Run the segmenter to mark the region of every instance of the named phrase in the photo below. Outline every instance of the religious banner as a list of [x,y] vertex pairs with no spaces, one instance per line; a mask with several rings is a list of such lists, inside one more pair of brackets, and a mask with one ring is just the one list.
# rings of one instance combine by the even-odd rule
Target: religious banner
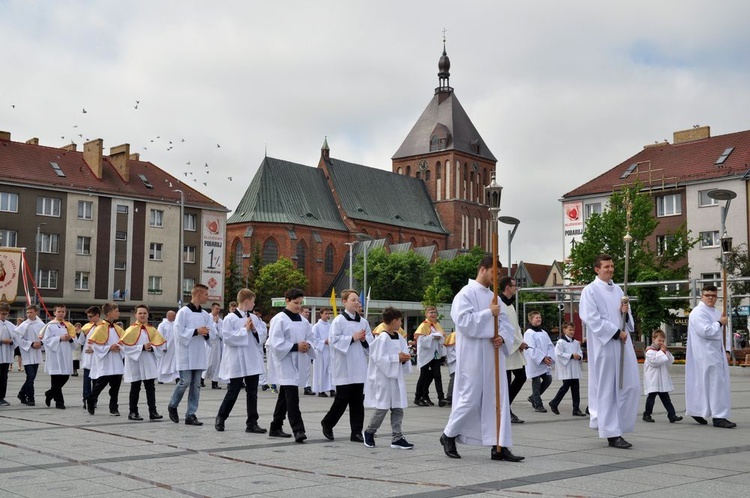
[[0,301],[11,303],[16,300],[20,273],[22,253],[22,249],[9,247],[0,248]]
[[582,200],[563,203],[564,242],[564,257],[567,257],[570,253],[572,241],[581,242],[584,229],[583,206]]
[[224,250],[226,217],[225,213],[215,213],[204,211],[202,223],[202,238],[201,283],[209,287],[209,301],[223,303],[224,279],[225,265]]

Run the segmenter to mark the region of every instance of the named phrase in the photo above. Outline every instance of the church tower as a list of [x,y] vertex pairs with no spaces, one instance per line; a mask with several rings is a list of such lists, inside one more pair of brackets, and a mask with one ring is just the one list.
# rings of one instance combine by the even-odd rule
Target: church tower
[[450,62],[443,39],[443,51],[438,63],[439,84],[431,100],[397,151],[392,158],[392,170],[396,173],[413,177],[423,181],[445,228],[450,232],[447,249],[470,249],[478,245],[487,251],[491,251],[490,230],[491,217],[485,200],[484,187],[490,183],[491,172],[495,171],[497,161],[476,129],[458,100],[450,84]]

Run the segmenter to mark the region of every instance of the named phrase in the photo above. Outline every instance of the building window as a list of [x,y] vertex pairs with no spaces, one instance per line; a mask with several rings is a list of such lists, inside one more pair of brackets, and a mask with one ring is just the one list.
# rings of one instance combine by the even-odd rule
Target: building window
[[185,213],[183,220],[183,229],[186,231],[197,231],[197,215],[193,213]]
[[306,267],[306,248],[304,242],[300,241],[297,245],[296,255],[297,261],[297,269],[305,273]]
[[324,262],[324,273],[333,273],[334,261],[334,251],[333,246],[329,244],[330,245],[326,248]]
[[77,236],[77,255],[91,255],[91,237],[81,236]]
[[718,229],[717,231],[712,231],[700,232],[700,248],[711,248],[720,247],[720,237]]
[[128,214],[129,212],[129,207],[126,205],[117,205],[116,208],[116,212],[119,214]]
[[150,243],[149,254],[149,259],[153,261],[162,261],[162,251],[163,243]]
[[159,227],[159,228],[163,227],[163,221],[164,211],[160,210],[152,209],[150,211],[150,226],[153,227]]
[[441,179],[442,175],[442,166],[440,161],[437,161],[435,167],[436,180],[437,179]]
[[656,198],[657,208],[657,216],[661,217],[677,215],[681,215],[681,194],[671,194],[669,195],[661,196]]
[[671,244],[674,239],[674,235],[660,235],[656,237],[657,253],[661,257],[667,250],[669,245]]
[[601,214],[602,212],[602,207],[601,203],[593,203],[589,204],[585,204],[585,219],[587,220],[594,214]]
[[17,231],[4,229],[0,229],[0,247],[17,247]]
[[263,246],[263,264],[272,264],[278,260],[278,247],[276,243],[273,239],[267,239]]
[[183,286],[182,290],[183,292],[183,296],[191,296],[193,287],[195,286],[195,279],[193,278],[183,278]]
[[425,176],[424,177],[425,181],[430,181],[431,179],[431,174],[430,170],[426,170],[425,172]]
[[183,263],[196,263],[196,246],[183,246]]
[[115,240],[120,241],[126,241],[127,239],[127,232],[123,231],[116,231],[115,236]]
[[712,198],[708,196],[708,193],[715,189],[705,190],[699,191],[699,203],[700,207],[705,207],[718,205],[718,200]]
[[78,201],[78,219],[89,220],[93,219],[93,201]]
[[234,260],[234,262],[238,267],[242,268],[243,264],[243,246],[242,242],[239,237],[236,237],[234,241],[232,246],[233,248],[232,252]]
[[59,251],[59,234],[53,234],[41,233],[39,237],[39,242],[38,251],[41,253],[52,253],[57,254]]
[[148,294],[162,294],[162,276],[149,276],[148,285]]
[[18,212],[18,194],[5,192],[0,192],[0,211],[7,212]]
[[410,176],[411,174],[411,169],[410,165],[407,165],[406,167],[405,174],[406,176]]
[[438,150],[439,142],[439,138],[435,135],[431,137],[429,151],[434,151]]
[[121,271],[125,271],[127,266],[125,261],[116,261],[114,267],[115,270]]
[[57,289],[58,274],[58,270],[39,270],[39,274],[37,282],[39,288],[44,289]]
[[57,198],[39,197],[37,199],[37,205],[36,214],[38,215],[60,217],[61,205],[61,199]]
[[712,281],[705,281],[699,286],[702,287],[708,285],[713,285],[719,287],[721,284],[721,273],[701,273],[701,280],[714,280]]
[[74,287],[76,291],[89,291],[89,272],[76,271],[75,276],[75,282]]
[[416,179],[421,179],[422,175],[420,171],[417,171],[416,174]]

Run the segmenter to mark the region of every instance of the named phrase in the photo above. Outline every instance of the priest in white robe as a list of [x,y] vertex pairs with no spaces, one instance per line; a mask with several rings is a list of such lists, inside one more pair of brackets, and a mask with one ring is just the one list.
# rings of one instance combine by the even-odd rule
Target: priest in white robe
[[158,381],[162,383],[172,382],[180,378],[176,366],[176,337],[174,331],[174,323],[176,314],[173,310],[169,310],[166,316],[158,326],[158,330],[165,339],[166,343],[163,352],[159,361],[159,372]]
[[314,370],[312,391],[318,393],[318,397],[327,397],[329,392],[333,391],[331,368],[331,349],[329,343],[329,336],[331,324],[330,318],[331,314],[330,308],[325,307],[320,310],[320,318],[313,327],[313,333],[315,338],[314,347],[316,354],[316,359],[313,365]]
[[702,288],[701,301],[689,314],[685,377],[686,395],[686,413],[702,425],[707,424],[707,418],[711,417],[714,428],[735,428],[737,423],[729,421],[731,407],[729,370],[722,338],[723,328],[727,322],[727,318],[715,305],[717,298],[717,288],[711,284]]
[[[583,289],[579,309],[580,318],[586,324],[589,378],[588,391],[591,429],[598,429],[599,437],[608,439],[609,446],[622,449],[629,449],[632,445],[621,436],[634,430],[639,408],[640,390],[640,379],[638,365],[630,334],[634,330],[629,305],[621,300],[624,294],[621,288],[613,283],[614,265],[611,256],[602,254],[596,257],[594,268],[597,278]],[[623,313],[627,313],[624,331],[621,324]],[[619,387],[621,374],[623,378],[623,387]],[[621,372],[621,352],[624,353]]]
[[[525,458],[511,453],[512,439],[505,360],[514,341],[514,328],[509,321],[505,305],[499,299],[497,304],[493,304],[493,292],[489,287],[493,281],[493,260],[490,255],[480,261],[476,279],[471,279],[455,297],[452,304],[451,316],[456,326],[456,366],[452,410],[448,421],[440,440],[446,455],[452,458],[461,458],[456,449],[456,441],[466,444],[481,446],[491,446],[491,459],[518,462]],[[500,382],[500,430],[498,435],[496,424],[496,404],[495,385]],[[499,373],[495,368],[495,350],[499,352]],[[494,337],[494,322],[498,322],[498,337]],[[501,445],[501,450],[497,452],[497,445]]]

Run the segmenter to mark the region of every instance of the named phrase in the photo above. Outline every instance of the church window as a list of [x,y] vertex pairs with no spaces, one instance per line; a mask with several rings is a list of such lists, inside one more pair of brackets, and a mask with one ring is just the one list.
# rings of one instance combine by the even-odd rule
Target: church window
[[410,176],[411,174],[411,169],[410,165],[407,165],[406,168],[406,176]]
[[241,267],[242,266],[243,248],[242,242],[239,237],[236,237],[233,244],[234,262],[237,265]]
[[401,167],[398,167],[396,171],[397,173],[397,174],[401,175],[403,174],[402,169]]
[[439,142],[439,138],[435,135],[431,136],[430,145],[429,151],[434,151],[438,150]]
[[333,247],[330,243],[325,251],[324,268],[324,273],[333,273],[334,261],[334,251]]
[[442,167],[440,161],[437,161],[435,166],[436,178],[437,179],[441,179],[442,175]]
[[417,171],[416,176],[417,179],[421,179],[421,172],[419,171]]
[[425,181],[430,181],[431,177],[431,173],[430,170],[426,170],[425,173]]
[[306,269],[306,246],[304,241],[300,241],[297,245],[296,253],[297,265],[297,269],[305,273]]
[[274,239],[270,238],[265,241],[263,248],[263,264],[270,264],[275,263],[278,259],[278,246]]

